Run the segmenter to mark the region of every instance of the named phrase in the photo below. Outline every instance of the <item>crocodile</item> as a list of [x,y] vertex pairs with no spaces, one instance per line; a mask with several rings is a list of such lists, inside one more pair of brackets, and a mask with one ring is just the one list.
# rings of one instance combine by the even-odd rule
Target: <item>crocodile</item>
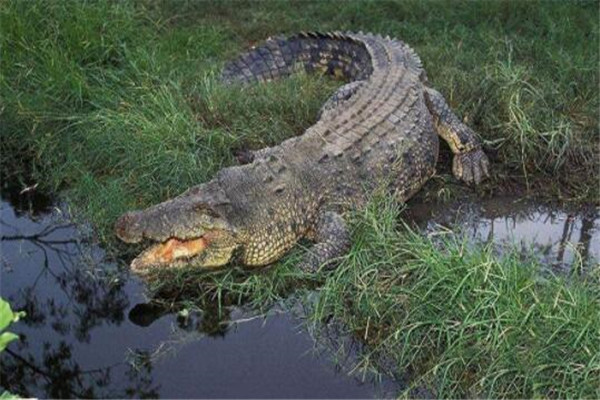
[[143,274],[155,269],[191,267],[210,269],[234,262],[249,267],[265,266],[278,260],[303,238],[313,243],[303,256],[299,266],[308,272],[332,264],[350,249],[350,234],[343,218],[349,209],[362,207],[372,191],[382,186],[400,202],[406,202],[434,174],[439,148],[438,136],[445,140],[453,153],[452,170],[455,177],[469,184],[478,184],[489,175],[489,162],[475,133],[452,112],[443,96],[429,85],[426,73],[416,52],[401,40],[364,33],[335,32],[331,33],[301,33],[287,38],[276,37],[248,50],[225,65],[221,77],[222,83],[238,85],[276,80],[300,70],[323,73],[346,81],[322,107],[317,121],[301,135],[286,140],[276,146],[249,153],[240,158],[245,162],[221,170],[208,182],[193,187],[176,197],[143,210],[126,212],[115,223],[116,236],[126,243],[154,242],[131,262],[133,272]]

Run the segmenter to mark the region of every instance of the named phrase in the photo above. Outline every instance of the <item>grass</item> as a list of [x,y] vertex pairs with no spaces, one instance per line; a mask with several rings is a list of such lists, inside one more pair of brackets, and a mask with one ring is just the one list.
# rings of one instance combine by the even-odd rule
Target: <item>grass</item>
[[[600,199],[596,177],[600,171],[598,144],[598,10],[594,2],[540,4],[535,2],[437,3],[406,2],[396,3],[355,2],[344,5],[309,2],[293,3],[122,2],[117,4],[65,2],[48,5],[38,2],[8,1],[1,10],[0,111],[3,165],[24,163],[42,189],[66,193],[97,226],[104,237],[109,237],[109,222],[125,210],[162,200],[210,177],[217,169],[233,163],[232,150],[244,147],[261,148],[302,132],[316,119],[317,110],[338,83],[316,77],[298,77],[272,85],[239,90],[219,86],[215,78],[222,64],[247,46],[274,34],[310,30],[346,29],[372,31],[399,37],[411,44],[423,58],[431,83],[443,93],[455,110],[479,132],[493,163],[494,179],[485,186],[498,192],[511,183],[554,197],[596,202]],[[447,166],[441,168],[442,176],[448,176]]]
[[376,360],[387,357],[400,375],[407,372],[412,387],[424,386],[431,388],[437,398],[469,397],[508,398],[558,397],[595,398],[600,394],[600,314],[596,312],[600,299],[596,277],[584,282],[540,274],[541,266],[532,259],[523,259],[523,254],[515,251],[499,256],[493,246],[469,246],[462,235],[440,230],[428,238],[396,225],[401,213],[394,203],[382,200],[373,202],[354,218],[354,248],[339,270],[334,271],[321,288],[321,296],[311,313],[315,324],[332,317],[348,324],[348,330],[362,338],[371,347],[359,368],[366,368]]
[[[163,200],[210,178],[218,169],[234,163],[232,151],[242,148],[262,148],[303,132],[315,119],[319,108],[340,82],[302,75],[273,84],[238,89],[219,86],[216,77],[222,64],[244,48],[271,35],[308,30],[365,30],[399,37],[415,48],[423,60],[432,84],[444,94],[453,108],[480,134],[495,174],[483,190],[498,192],[514,184],[532,194],[582,202],[599,203],[597,176],[600,172],[598,121],[599,10],[596,2],[349,2],[345,4],[321,2],[35,2],[5,1],[0,9],[0,159],[3,173],[28,171],[22,185],[39,183],[39,189],[62,194],[81,219],[90,221],[107,247],[115,248],[111,225],[120,213]],[[408,372],[414,385],[426,384],[439,396],[542,397],[599,397],[599,296],[596,283],[540,275],[535,261],[524,261],[514,252],[501,257],[488,247],[467,247],[457,235],[425,238],[395,226],[399,211],[391,203],[380,201],[353,216],[354,249],[335,272],[306,276],[294,269],[295,253],[274,268],[250,275],[235,269],[212,275],[181,274],[169,280],[170,285],[154,288],[158,296],[180,299],[197,308],[239,304],[260,309],[315,288],[320,295],[311,312],[315,327],[327,317],[342,320],[349,331],[369,345],[363,367],[370,367],[379,354],[392,354],[395,371]],[[453,182],[444,166],[436,182]]]

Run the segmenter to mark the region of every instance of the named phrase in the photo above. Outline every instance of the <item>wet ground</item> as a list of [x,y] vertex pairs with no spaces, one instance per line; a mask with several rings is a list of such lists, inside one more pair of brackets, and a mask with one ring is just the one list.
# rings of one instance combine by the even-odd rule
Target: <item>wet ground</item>
[[[0,202],[1,294],[17,309],[27,311],[27,318],[10,328],[22,337],[1,354],[1,385],[14,392],[29,397],[120,397],[206,398],[210,397],[293,398],[369,398],[393,395],[400,385],[387,381],[383,383],[362,382],[336,367],[327,351],[314,352],[315,345],[309,335],[302,331],[299,318],[275,311],[266,318],[249,316],[234,308],[227,318],[238,323],[214,327],[212,315],[166,313],[145,303],[143,283],[120,272],[115,265],[107,262],[101,248],[88,242],[69,222],[65,215],[45,196],[31,196],[31,194],[5,196]],[[466,201],[435,207],[430,204],[412,203],[404,217],[431,233],[445,226],[463,229],[474,241],[492,241],[500,246],[505,241],[521,243],[524,248],[531,249],[556,270],[564,272],[577,265],[588,269],[600,256],[600,217],[597,209],[571,210],[547,207],[506,198],[474,203]]]

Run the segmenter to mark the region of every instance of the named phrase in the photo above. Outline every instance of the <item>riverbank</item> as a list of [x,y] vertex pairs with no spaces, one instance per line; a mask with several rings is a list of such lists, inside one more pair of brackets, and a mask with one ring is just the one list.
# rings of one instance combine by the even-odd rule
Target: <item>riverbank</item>
[[[101,243],[125,265],[137,249],[116,243],[111,228],[120,213],[156,203],[210,178],[218,169],[235,163],[234,150],[267,146],[301,133],[315,121],[318,109],[341,82],[301,75],[273,84],[238,89],[219,86],[216,77],[223,63],[244,48],[272,35],[307,30],[353,29],[388,34],[405,40],[420,54],[432,85],[442,92],[459,115],[479,133],[492,164],[493,177],[475,192],[482,198],[507,192],[564,202],[598,204],[599,153],[598,149],[598,8],[594,2],[564,3],[507,2],[489,3],[346,3],[210,3],[43,3],[9,2],[0,11],[1,36],[0,115],[2,171],[31,171],[21,186],[62,194],[79,220],[91,223]],[[307,276],[294,269],[297,251],[274,268],[250,274],[236,269],[212,275],[183,273],[169,278],[169,286],[150,287],[156,301],[177,299],[177,308],[203,308],[208,303],[224,306],[237,303],[260,309],[285,300],[300,288],[318,289],[319,297],[306,302],[314,325],[336,318],[367,345],[365,369],[375,365],[379,354],[391,355],[393,361],[385,373],[406,375],[415,386],[423,385],[440,397],[598,397],[600,336],[598,277],[593,271],[580,277],[544,275],[539,262],[513,250],[499,254],[486,245],[465,246],[459,233],[418,234],[402,226],[400,208],[386,199],[375,199],[369,208],[353,215],[353,250],[336,271]],[[448,149],[443,149],[438,173],[421,194],[423,201],[448,201],[472,190],[457,184],[450,175]]]
[[452,230],[438,226],[425,234],[399,222],[407,215],[398,205],[388,199],[380,198],[373,201],[366,210],[355,214],[352,219],[352,250],[337,269],[306,275],[293,266],[301,250],[269,269],[256,273],[231,269],[208,275],[193,271],[154,275],[149,284],[152,299],[164,306],[188,309],[210,309],[217,303],[224,308],[240,304],[251,310],[267,310],[277,304],[302,305],[308,329],[315,332],[319,341],[320,332],[333,322],[337,326],[335,337],[350,337],[364,346],[359,359],[350,369],[355,373],[376,372],[410,383],[403,396],[418,397],[424,387],[437,398],[478,397],[502,398],[563,397],[596,398],[600,393],[600,315],[597,311],[600,300],[600,267],[594,258],[587,260],[576,254],[570,260],[568,273],[561,273],[541,260],[534,247],[527,251],[517,242],[500,244],[495,240],[480,241],[467,239],[473,228],[466,224],[463,232],[458,224]]

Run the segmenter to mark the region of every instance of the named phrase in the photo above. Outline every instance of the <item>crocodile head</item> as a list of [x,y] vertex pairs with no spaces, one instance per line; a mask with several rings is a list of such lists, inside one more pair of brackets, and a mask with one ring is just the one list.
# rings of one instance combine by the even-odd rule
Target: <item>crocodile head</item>
[[219,212],[227,202],[206,184],[192,188],[180,196],[140,211],[127,212],[118,219],[115,225],[115,234],[125,243],[137,243],[148,240],[154,243],[135,258],[131,264],[132,271],[143,274],[154,268],[170,268],[193,267],[210,268],[225,265],[230,261],[235,250],[239,245],[236,231],[226,219]]

